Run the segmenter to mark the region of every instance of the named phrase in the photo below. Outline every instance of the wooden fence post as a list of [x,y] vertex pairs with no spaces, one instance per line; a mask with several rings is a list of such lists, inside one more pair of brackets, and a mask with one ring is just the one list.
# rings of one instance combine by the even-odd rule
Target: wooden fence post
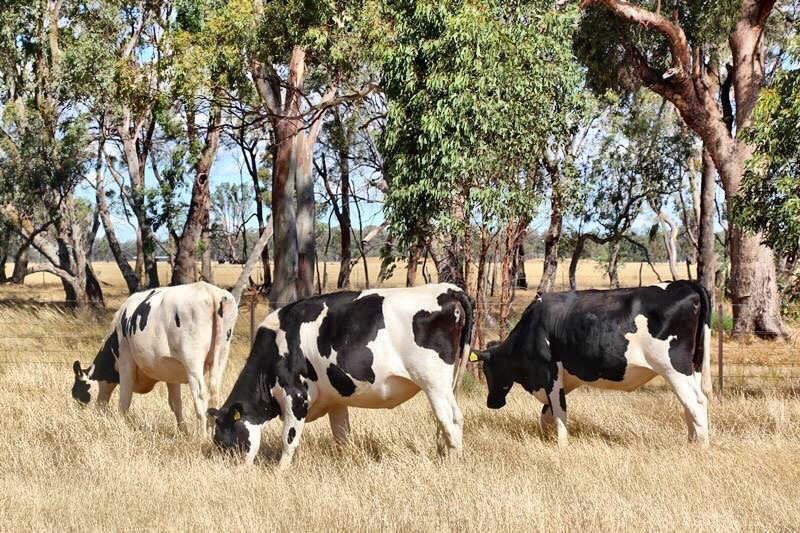
[[720,290],[717,298],[718,304],[718,389],[719,387],[718,396],[722,400],[724,383],[723,360],[723,339],[724,335],[723,316],[723,291]]
[[250,333],[251,347],[253,344],[255,339],[256,321],[255,315],[256,313],[256,302],[257,294],[258,293],[254,292],[250,299],[249,305],[250,319]]

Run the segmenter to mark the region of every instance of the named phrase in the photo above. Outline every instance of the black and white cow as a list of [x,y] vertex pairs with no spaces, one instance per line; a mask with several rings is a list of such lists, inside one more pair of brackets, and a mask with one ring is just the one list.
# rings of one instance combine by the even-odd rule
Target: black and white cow
[[494,410],[503,407],[509,391],[516,382],[543,403],[541,422],[545,431],[555,420],[559,444],[566,445],[567,433],[566,394],[583,385],[607,389],[632,391],[659,374],[667,381],[684,407],[690,440],[698,440],[705,445],[709,438],[708,395],[711,390],[710,365],[710,328],[711,308],[708,293],[702,285],[686,280],[656,286],[611,290],[591,290],[544,294],[531,303],[506,339],[484,351],[471,354],[470,361],[482,360],[489,391],[486,405]]
[[[237,303],[229,292],[204,282],[154,289],[133,294],[123,304],[114,316],[112,329],[90,367],[84,370],[77,360],[73,366],[75,379],[72,391],[72,397],[84,404],[95,402],[106,404],[117,384],[120,384],[119,407],[121,414],[127,413],[134,392],[143,394],[151,391],[157,382],[163,381],[167,384],[169,402],[180,428],[184,429],[180,391],[180,384],[188,382],[201,431],[206,434],[205,414],[209,405],[217,405],[220,382],[227,362],[233,329],[238,315]],[[210,373],[208,388],[203,377]]]
[[279,415],[283,421],[281,469],[289,466],[306,422],[328,415],[334,437],[341,442],[349,433],[348,408],[392,408],[406,401],[422,390],[427,396],[446,442],[438,444],[440,452],[453,451],[456,456],[461,453],[463,419],[454,395],[454,387],[468,355],[472,324],[472,304],[467,294],[454,285],[438,284],[410,288],[339,292],[305,299],[286,306],[269,315],[260,326],[250,354],[228,398],[221,409],[210,409],[208,413],[217,418],[214,439],[221,449],[241,449],[246,452],[246,463],[251,464],[259,449],[262,425]]

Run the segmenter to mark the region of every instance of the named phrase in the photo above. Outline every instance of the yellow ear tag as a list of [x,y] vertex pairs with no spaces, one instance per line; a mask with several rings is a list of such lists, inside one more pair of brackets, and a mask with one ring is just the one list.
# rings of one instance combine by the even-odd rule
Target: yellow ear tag
[[468,361],[471,362],[476,362],[479,360],[477,355],[475,352],[471,352],[468,358]]
[[238,421],[241,417],[240,413],[238,410],[234,410],[233,415],[233,417],[234,421]]

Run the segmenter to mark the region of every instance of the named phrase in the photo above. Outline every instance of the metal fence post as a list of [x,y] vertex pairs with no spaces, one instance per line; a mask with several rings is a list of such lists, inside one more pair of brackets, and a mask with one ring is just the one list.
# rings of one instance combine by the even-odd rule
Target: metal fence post
[[250,334],[251,346],[253,345],[255,337],[256,323],[256,301],[257,295],[254,291],[249,303],[250,321]]
[[723,291],[720,290],[717,298],[718,304],[718,386],[719,390],[718,395],[720,399],[722,399],[724,383],[723,358],[723,339],[724,335],[723,316],[723,300],[722,302]]

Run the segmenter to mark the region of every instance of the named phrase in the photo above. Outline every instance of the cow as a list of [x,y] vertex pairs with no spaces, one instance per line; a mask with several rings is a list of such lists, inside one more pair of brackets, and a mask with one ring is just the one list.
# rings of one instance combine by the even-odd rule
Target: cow
[[[179,428],[185,432],[181,403],[180,384],[188,382],[193,399],[199,428],[204,436],[213,421],[205,418],[208,405],[217,405],[220,383],[228,358],[233,330],[238,314],[238,307],[231,293],[204,282],[154,289],[131,295],[115,314],[110,331],[93,362],[87,369],[82,369],[79,360],[73,363],[74,378],[72,397],[82,404],[106,405],[116,385],[120,385],[119,410],[123,415],[128,412],[134,392],[142,394],[150,392],[158,381],[167,383],[169,405],[174,413]],[[203,378],[209,373],[208,387]]]
[[507,393],[516,382],[544,404],[541,414],[542,429],[547,432],[555,421],[559,445],[567,444],[567,413],[566,394],[583,385],[606,389],[633,391],[659,374],[670,385],[684,408],[689,438],[707,446],[709,439],[708,395],[711,391],[710,360],[710,330],[711,308],[708,292],[698,282],[676,281],[656,286],[610,290],[575,291],[540,295],[527,307],[519,321],[504,341],[470,355],[470,361],[482,361],[488,389],[487,406],[493,410],[505,406]]
[[236,382],[222,408],[208,410],[216,420],[214,442],[225,451],[241,450],[245,455],[245,464],[252,464],[260,446],[262,425],[279,416],[283,423],[279,469],[287,469],[299,444],[304,424],[328,414],[334,440],[346,441],[350,431],[348,413],[350,407],[391,409],[408,400],[422,390],[429,400],[439,428],[438,448],[440,455],[461,456],[463,419],[453,393],[469,354],[472,326],[472,301],[461,289],[448,283],[409,288],[345,291],[317,296],[295,302],[270,314],[259,326],[252,349]]

